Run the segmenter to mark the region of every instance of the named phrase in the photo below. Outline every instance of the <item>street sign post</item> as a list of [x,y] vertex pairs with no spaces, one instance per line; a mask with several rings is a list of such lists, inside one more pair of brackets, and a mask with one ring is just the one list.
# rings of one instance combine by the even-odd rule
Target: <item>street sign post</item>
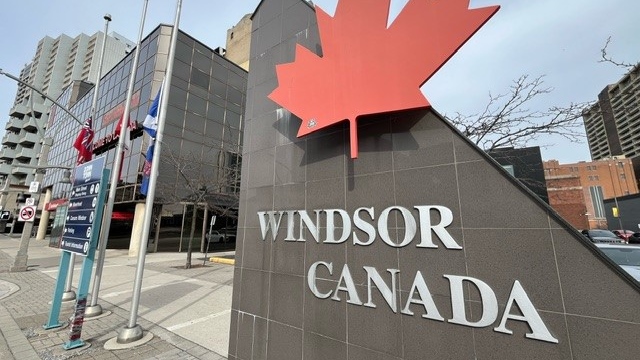
[[98,240],[107,184],[110,172],[105,168],[105,157],[101,157],[76,167],[73,178],[73,185],[63,228],[60,244],[62,250],[59,272],[48,323],[43,326],[47,329],[63,326],[58,320],[71,253],[82,255],[84,259],[80,274],[75,310],[71,322],[69,340],[62,347],[67,350],[85,345],[81,338],[81,333],[91,274],[93,268],[96,245]]

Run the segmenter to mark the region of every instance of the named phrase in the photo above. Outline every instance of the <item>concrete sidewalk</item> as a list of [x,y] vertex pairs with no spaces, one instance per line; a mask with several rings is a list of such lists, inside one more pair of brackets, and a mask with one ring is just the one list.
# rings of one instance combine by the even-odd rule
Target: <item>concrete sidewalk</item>
[[[127,250],[107,250],[98,301],[107,315],[86,318],[82,330],[82,340],[91,346],[68,350],[63,350],[63,344],[69,340],[69,326],[45,331],[42,327],[48,320],[60,258],[60,250],[48,248],[48,240],[38,241],[31,239],[29,249],[28,272],[12,273],[8,271],[18,250],[20,237],[1,234],[0,239],[0,336],[0,359],[101,359],[225,359],[227,355],[233,278],[233,265],[204,261],[203,254],[194,251],[192,259],[193,268],[185,270],[186,253],[153,253],[147,254],[137,320],[137,324],[153,335],[153,339],[145,344],[132,348],[119,350],[106,350],[103,345],[129,323],[134,278],[137,259],[128,257]],[[65,321],[72,315],[74,301],[62,305],[60,321]],[[73,278],[73,286],[75,291],[83,258],[77,255]],[[220,257],[234,254],[228,252],[213,254]]]

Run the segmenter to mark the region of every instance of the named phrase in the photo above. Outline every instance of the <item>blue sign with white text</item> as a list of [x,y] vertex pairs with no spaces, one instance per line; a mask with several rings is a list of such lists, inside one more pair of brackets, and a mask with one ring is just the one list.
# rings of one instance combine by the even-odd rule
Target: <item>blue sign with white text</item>
[[96,214],[101,213],[97,210],[104,203],[104,189],[102,189],[102,181],[103,171],[105,164],[105,157],[101,157],[76,167],[73,179],[73,185],[69,202],[68,210],[65,221],[60,248],[64,250],[86,256],[93,238],[97,238],[96,229],[99,229],[99,222],[95,224],[96,218]]

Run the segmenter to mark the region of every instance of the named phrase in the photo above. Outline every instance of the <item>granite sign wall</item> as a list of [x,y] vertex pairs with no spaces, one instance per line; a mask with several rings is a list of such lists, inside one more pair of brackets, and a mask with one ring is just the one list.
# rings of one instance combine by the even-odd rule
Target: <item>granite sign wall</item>
[[[323,54],[313,6],[303,0],[263,0],[254,13],[244,137],[243,164],[229,352],[229,359],[573,359],[637,359],[640,347],[633,337],[640,329],[640,286],[565,222],[556,213],[465,138],[431,107],[360,117],[357,124],[358,158],[352,160],[350,123],[338,123],[297,139],[302,121],[267,97],[279,86],[275,65],[293,62],[297,43],[316,54]],[[393,49],[402,57],[411,49]]]

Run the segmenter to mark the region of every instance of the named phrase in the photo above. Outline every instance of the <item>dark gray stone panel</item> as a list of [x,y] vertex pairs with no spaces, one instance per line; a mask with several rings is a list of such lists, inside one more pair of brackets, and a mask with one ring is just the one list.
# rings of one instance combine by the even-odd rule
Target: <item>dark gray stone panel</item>
[[388,354],[383,352],[375,351],[350,344],[349,344],[348,348],[349,360],[401,360],[401,358],[399,357],[392,356]]
[[637,359],[640,352],[640,343],[635,335],[640,330],[640,325],[626,322],[612,321],[604,319],[567,315],[567,321],[571,339],[571,347],[574,359],[616,359],[633,360]]
[[[402,357],[402,332],[401,315],[392,312],[386,305],[382,304],[376,309],[360,306],[347,305],[348,327],[348,343],[375,351],[398,357]],[[358,293],[366,295],[366,287],[358,286]]]
[[250,132],[247,143],[245,146],[245,153],[253,153],[261,150],[274,148],[276,144],[276,137],[273,130],[277,121],[277,112],[275,111],[270,112],[259,115],[255,118],[248,122],[247,127]]
[[458,137],[454,135],[453,144],[454,145],[455,161],[459,163],[478,161],[485,161],[485,159],[480,152],[481,150],[472,147],[469,143],[462,138]]
[[351,159],[349,150],[347,163],[348,165],[347,172],[349,176],[358,175],[362,175],[384,171],[392,171],[392,143],[391,126],[389,122],[388,116],[368,116],[359,118],[358,125],[358,159]]
[[307,177],[309,179],[319,180],[342,177],[344,176],[346,157],[346,151],[348,151],[344,141],[344,133],[341,131],[324,134],[312,139],[307,139],[307,147],[304,165],[306,165]]
[[299,328],[302,328],[303,320],[303,298],[305,279],[303,276],[297,276],[272,272],[271,275],[270,307],[269,318],[274,321]]
[[340,177],[310,182],[307,182],[306,195],[306,204],[308,209],[318,209],[345,208],[346,202],[346,184],[344,178]]
[[273,321],[269,321],[269,340],[267,358],[269,360],[298,360],[303,359],[302,355],[303,341],[303,331],[300,329]]
[[[344,301],[337,301],[330,299],[320,299],[313,295],[307,286],[305,291],[304,316],[305,333],[315,333],[342,342],[346,342],[347,326],[347,306],[351,306]],[[337,285],[336,281],[328,281],[320,279],[316,281],[317,289],[323,293],[333,293]],[[343,268],[334,262],[334,274]],[[327,270],[321,268],[318,272],[320,278],[322,272]]]
[[500,304],[505,304],[508,298],[515,280],[518,280],[537,309],[558,312],[562,312],[563,308],[560,285],[558,281],[558,273],[554,255],[554,251],[549,230],[528,229],[521,229],[510,236],[505,236],[505,231],[501,229],[465,229],[465,248],[467,256],[468,275],[486,282],[494,291]]
[[[269,282],[270,278],[270,273],[246,268],[242,270],[240,282],[240,294],[239,307],[235,310],[242,311],[241,315],[250,316],[246,314],[251,314],[266,318],[268,313],[268,306],[270,290],[270,286]],[[239,339],[238,343],[246,346],[247,343]],[[244,321],[242,318],[240,321]]]
[[[235,310],[231,310],[230,321],[230,329],[228,353],[229,358],[236,355],[237,351],[237,340],[239,327],[238,326],[239,313]],[[236,292],[234,287],[234,297]],[[236,304],[235,300],[233,303]]]
[[274,210],[299,210],[305,208],[305,183],[300,183],[292,184],[290,183],[285,185],[278,185],[274,187]]
[[275,169],[275,148],[270,148],[259,151],[253,152],[249,154],[249,160],[252,164],[248,172],[244,176],[248,176],[248,187],[249,189],[269,186],[273,184],[273,181]]
[[[418,211],[413,207],[418,206],[438,205],[448,207],[453,212],[453,222],[448,228],[460,229],[462,227],[457,182],[457,175],[455,166],[451,164],[397,171],[394,172],[396,204],[412,210],[418,223]],[[440,218],[436,211],[432,209],[432,224],[440,224]],[[459,242],[462,247],[461,239]],[[453,237],[457,240],[460,238]]]
[[247,344],[252,344],[253,342],[255,316],[250,314],[240,312],[238,318],[238,324],[237,345],[238,343],[236,355],[238,359],[247,360],[252,359],[252,350],[251,346],[247,346]]
[[394,168],[398,170],[448,164],[454,163],[454,137],[449,127],[427,110],[414,110],[400,113],[405,116],[395,116],[392,120],[393,135],[392,135],[394,163]]
[[[303,183],[306,179],[306,173],[305,168],[301,166],[304,156],[304,147],[301,148],[299,144],[289,144],[285,145],[279,146],[276,149],[275,176],[275,185],[298,183],[296,184]],[[304,188],[299,192],[304,198]]]
[[250,57],[253,58],[259,56],[280,43],[282,38],[282,16],[280,15],[271,18],[266,24],[264,21],[265,17],[261,16],[261,22],[259,31],[257,34],[257,42],[251,46]]
[[466,228],[497,228],[512,229],[535,228],[548,228],[549,221],[547,214],[539,204],[531,200],[524,190],[516,186],[507,178],[508,174],[499,171],[487,162],[458,163],[457,167],[462,221]]
[[376,211],[376,219],[383,210],[395,203],[394,185],[393,172],[385,172],[370,175],[347,177],[347,201],[346,212],[353,213],[358,207],[373,207]]
[[304,344],[304,360],[335,360],[348,359],[347,354],[347,344],[344,342],[337,341],[333,339],[325,337],[310,332],[305,333]]
[[[569,339],[564,314],[540,312],[540,316],[554,337],[558,339],[558,344],[526,338],[525,334],[532,332],[525,322],[511,320],[507,322],[506,327],[514,333],[510,335],[493,331],[493,327],[498,325],[504,309],[501,305],[498,320],[495,326],[474,330],[474,334],[477,344],[477,359],[525,359],[529,360],[540,359],[558,360],[571,359],[571,347]],[[581,357],[576,359],[601,359],[598,357]],[[516,309],[511,313],[517,313]]]
[[[402,358],[407,360],[436,359],[475,359],[474,353],[473,328],[454,325],[443,322],[422,318],[419,312],[415,311],[416,315],[412,316],[403,315],[402,320],[403,329],[402,330],[404,355]],[[442,302],[449,302],[448,298],[436,297],[435,300],[439,306]],[[444,305],[439,308],[445,309]],[[445,316],[444,311],[440,314]]]
[[272,255],[272,250],[273,242],[271,238],[271,233],[267,234],[267,239],[263,240],[262,237],[260,228],[246,228],[245,242],[243,245],[244,250],[242,254],[242,268],[266,271],[271,271]]
[[265,360],[267,357],[268,335],[268,321],[264,318],[256,317],[254,327],[254,336],[252,345],[253,351],[253,356],[252,360]]
[[303,261],[306,250],[306,242],[287,242],[278,240],[272,244],[272,256],[273,262],[272,271],[280,273],[299,276],[303,276],[305,272],[305,262]]
[[450,296],[449,281],[441,275],[443,274],[462,275],[466,274],[465,254],[463,250],[449,250],[440,244],[438,249],[415,248],[411,243],[410,248],[399,252],[399,264],[401,271],[399,275],[400,289],[404,291],[409,291],[414,283],[417,271],[419,270],[426,283],[428,288],[432,295],[437,295]]
[[316,21],[315,13],[310,9],[308,5],[301,1],[292,0],[289,5],[285,3],[284,17],[283,18],[287,20],[282,23],[282,39],[287,40],[294,36],[299,32],[307,30],[312,22],[315,23]]

